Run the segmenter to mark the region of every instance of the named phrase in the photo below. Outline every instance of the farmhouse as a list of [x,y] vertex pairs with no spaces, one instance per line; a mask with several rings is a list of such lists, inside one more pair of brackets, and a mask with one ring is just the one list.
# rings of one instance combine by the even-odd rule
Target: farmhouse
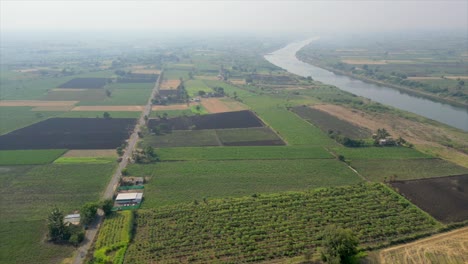
[[124,177],[123,176],[121,185],[125,186],[138,185],[143,185],[144,183],[144,178],[142,177]]
[[143,193],[139,193],[133,192],[135,193],[119,193],[116,198],[115,201],[117,204],[122,204],[120,205],[127,204],[136,204],[141,203],[143,197]]
[[80,223],[80,214],[69,214],[64,217],[64,224],[67,225],[79,225]]

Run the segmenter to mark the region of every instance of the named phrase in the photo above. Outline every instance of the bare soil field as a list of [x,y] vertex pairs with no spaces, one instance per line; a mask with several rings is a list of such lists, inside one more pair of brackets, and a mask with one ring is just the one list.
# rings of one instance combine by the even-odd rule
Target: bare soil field
[[246,110],[247,106],[239,102],[231,100],[224,98],[223,99],[217,98],[202,98],[201,103],[206,110],[210,113],[217,113],[228,112]]
[[177,88],[180,84],[180,80],[176,79],[171,79],[169,80],[164,80],[160,85],[160,90],[176,90]]
[[68,92],[81,91],[85,91],[88,89],[78,88],[56,88],[49,90],[51,91]]
[[106,78],[75,78],[63,84],[56,88],[71,88],[75,89],[78,88],[93,89],[97,89],[101,88],[107,84],[108,79]]
[[110,111],[108,112],[115,111],[122,111],[139,112],[143,111],[144,107],[145,106],[79,106],[72,108],[71,112],[72,111]]
[[196,79],[207,80],[218,80],[220,79],[216,76],[195,76]]
[[30,100],[1,100],[0,102],[0,106],[21,106],[42,107],[65,107],[72,106],[79,102],[80,101],[50,101]]
[[437,80],[442,79],[441,77],[427,76],[414,76],[410,77],[407,77],[407,79],[412,80]]
[[61,157],[116,157],[118,156],[115,149],[82,149],[76,150],[78,149],[72,149],[74,150],[69,150]]
[[160,74],[161,72],[160,70],[156,69],[150,69],[138,68],[136,69],[132,69],[132,73],[139,74]]
[[181,104],[165,105],[153,105],[152,107],[152,111],[156,111],[173,110],[184,110],[189,108],[191,104],[192,105],[194,104],[192,103],[188,104],[190,105],[185,104]]
[[468,220],[468,174],[465,175],[451,176],[435,178],[414,180],[400,181],[390,182],[391,186],[413,203],[431,215],[438,220],[446,223],[457,222]]
[[434,125],[414,121],[386,113],[366,113],[359,110],[351,109],[336,105],[327,104],[313,105],[312,107],[326,112],[339,118],[374,131],[380,128],[385,128],[394,138],[400,136],[415,145],[416,149],[429,154],[446,159],[465,167],[468,167],[468,155],[457,149],[447,147],[439,143],[448,139],[454,146],[458,146],[462,149],[468,149],[468,134],[461,131],[456,131],[446,128]]
[[230,82],[236,85],[245,85],[246,83],[244,79],[229,79],[229,83]]
[[213,114],[189,116],[189,117],[184,116],[172,118],[166,120],[162,119],[150,119],[148,123],[148,128],[153,128],[159,125],[165,124],[173,129],[171,130],[193,130],[216,129],[244,128],[255,127],[263,127],[264,125],[262,121],[252,112],[247,110],[242,111],[229,112]]
[[408,264],[431,263],[463,264],[468,263],[468,226],[460,229],[450,232],[437,235],[410,243],[386,249],[380,251],[379,256],[379,263],[384,264]]
[[177,95],[177,90],[161,90],[157,93],[161,96],[164,97],[170,96]]
[[30,110],[32,111],[51,111],[55,112],[70,111],[75,106],[38,106],[40,107],[35,107]]
[[16,130],[4,135],[0,136],[0,149],[7,150],[36,149],[114,149],[120,146],[129,136],[135,125],[136,119],[130,118],[113,118],[109,119],[97,118],[51,118],[20,129]]

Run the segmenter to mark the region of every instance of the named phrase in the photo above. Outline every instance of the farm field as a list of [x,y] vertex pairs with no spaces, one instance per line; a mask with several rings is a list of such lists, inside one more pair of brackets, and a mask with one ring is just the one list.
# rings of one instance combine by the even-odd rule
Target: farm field
[[351,166],[355,168],[358,172],[369,180],[381,182],[387,180],[405,180],[427,178],[463,174],[468,173],[468,168],[462,167],[444,160],[435,158],[421,158],[419,159],[408,159],[404,160],[400,159],[391,159],[355,160],[351,161]]
[[[437,222],[381,184],[362,184],[346,187],[324,188],[302,192],[294,192],[229,199],[201,201],[197,204],[191,203],[136,211],[136,235],[126,254],[125,263],[172,262],[191,262],[196,263],[219,262],[242,262],[265,261],[269,262],[286,257],[294,257],[310,252],[317,254],[317,249],[320,245],[321,231],[328,225],[334,224],[354,230],[360,240],[360,244],[368,246],[384,245],[394,240],[411,237],[423,233],[433,232],[438,226]],[[379,221],[368,221],[377,217]]]
[[161,148],[156,151],[162,161],[179,161],[202,160],[245,160],[266,159],[270,159],[274,160],[278,159],[282,159],[286,160],[291,159],[323,159],[332,158],[334,157],[322,147],[284,146],[257,146],[253,147],[249,146],[245,146],[241,147],[205,147],[201,148],[195,147],[173,148]]
[[282,145],[286,144],[268,127],[251,127],[253,128],[229,129],[219,129],[189,130],[176,130],[160,135],[146,135],[141,143],[142,146],[152,146],[158,148],[170,147],[223,146],[267,146]]
[[304,106],[300,106],[296,107],[292,107],[292,111],[299,115],[300,117],[317,126],[325,133],[331,130],[349,138],[358,139],[370,138],[372,134],[370,130],[366,128],[360,127],[346,121],[340,119],[327,113],[319,110]]
[[250,111],[239,111],[235,112],[230,112],[205,115],[199,115],[187,117],[182,116],[180,117],[171,118],[167,120],[150,119],[148,122],[148,127],[152,128],[161,124],[166,124],[174,130],[183,130],[220,129],[239,128],[260,127],[264,126],[262,122],[255,114]]
[[88,150],[84,149],[82,150],[68,150],[64,155],[63,153],[62,157],[113,157],[117,158],[117,154],[115,149],[96,149]]
[[355,148],[339,147],[335,147],[330,149],[339,155],[343,155],[347,160],[357,160],[380,159],[405,160],[405,159],[432,158],[427,154],[425,154],[414,149],[405,147],[365,147]]
[[194,79],[196,80],[190,80],[184,83],[185,84],[185,88],[187,92],[190,97],[195,97],[199,95],[199,91],[203,91],[207,93],[213,92],[213,90],[211,87],[207,86],[203,80],[198,80]]
[[302,190],[319,187],[347,185],[362,182],[361,178],[346,167],[343,163],[333,159],[313,159],[301,160],[240,160],[218,161],[202,161],[164,162],[142,165],[133,164],[128,167],[129,175],[143,177],[152,176],[149,183],[145,184],[145,201],[141,207],[147,208],[183,202],[190,202],[197,200],[227,197],[237,197],[262,193],[271,193],[283,191]]
[[58,158],[63,155],[66,151],[65,149],[51,149],[49,150],[0,150],[0,166],[9,165],[31,165],[44,164],[51,163]]
[[466,254],[466,245],[468,242],[468,227],[457,230],[437,235],[410,243],[386,249],[380,251],[379,256],[379,262],[383,264],[407,264],[430,263],[464,264],[468,262],[468,258]]
[[135,119],[140,117],[141,113],[142,112],[132,111],[68,111],[57,115],[57,117],[64,118],[102,118],[104,117],[104,113],[107,112],[110,116],[110,118],[128,118]]
[[109,79],[103,78],[75,78],[65,83],[58,86],[58,88],[77,88],[92,89],[96,89],[104,87],[107,83]]
[[32,107],[0,107],[0,135],[13,131],[44,120],[50,117],[53,117],[61,114],[63,112],[40,111],[36,112],[32,111]]
[[114,163],[116,162],[116,158],[110,157],[60,157],[54,161],[54,164],[99,164]]
[[115,119],[93,118],[51,118],[21,129],[16,130],[7,134],[0,136],[0,148],[5,150],[34,149],[57,149],[61,148],[74,149],[106,149],[115,148],[119,146],[126,140],[136,121],[135,119]]
[[426,179],[390,182],[391,186],[416,205],[427,212],[440,221],[447,223],[454,222],[461,222],[468,219],[468,174],[455,176]]
[[178,79],[170,79],[168,80],[166,79],[162,81],[160,85],[160,90],[173,90],[177,89],[177,88],[180,84],[180,80]]
[[0,263],[11,263],[11,259],[18,263],[60,263],[62,259],[69,256],[74,249],[72,246],[54,245],[45,242],[45,235],[47,231],[45,220],[50,209],[55,205],[67,213],[79,208],[86,202],[98,201],[101,193],[108,181],[116,165],[111,164],[88,164],[84,166],[80,164],[69,165],[53,164],[30,166],[0,166],[0,185],[2,201],[0,208],[2,215],[0,222],[0,232],[3,238],[0,244]]
[[233,100],[229,98],[204,98],[201,100],[201,104],[206,108],[209,113],[219,113],[226,112],[239,111],[245,110],[249,109],[243,104],[239,102]]

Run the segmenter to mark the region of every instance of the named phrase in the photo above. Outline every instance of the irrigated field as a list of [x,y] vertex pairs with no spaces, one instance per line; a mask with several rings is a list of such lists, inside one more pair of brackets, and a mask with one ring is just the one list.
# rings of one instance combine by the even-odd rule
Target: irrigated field
[[66,149],[52,149],[48,150],[0,150],[0,166],[5,165],[28,165],[44,164],[51,163],[65,153]]
[[21,149],[57,149],[61,148],[74,149],[109,149],[118,147],[128,138],[129,132],[133,129],[136,119],[115,119],[93,118],[52,118],[21,129],[16,130],[5,135],[0,136],[0,148],[8,150]]
[[166,124],[174,130],[190,130],[213,129],[243,128],[256,127],[262,127],[263,123],[255,114],[250,111],[239,111],[235,112],[230,112],[214,114],[185,117],[185,116],[167,119],[168,120],[160,119],[150,119],[147,127],[152,128],[161,124]]
[[419,207],[427,212],[440,221],[448,223],[453,222],[459,222],[468,220],[468,174],[464,175],[416,180],[390,182],[390,184],[404,196]]
[[153,176],[145,186],[145,197],[144,208],[151,208],[155,206],[174,204],[181,202],[190,202],[194,200],[200,201],[204,198],[236,197],[255,194],[294,190],[305,190],[318,187],[347,185],[362,182],[361,178],[346,167],[343,163],[333,159],[257,160],[205,161],[161,162],[156,164],[140,165],[134,164],[129,167],[129,175],[136,176]]
[[[236,199],[210,200],[159,208],[152,210],[139,210],[136,214],[136,235],[126,254],[125,263],[173,262],[182,263],[190,262],[197,263],[222,262],[237,263],[266,261],[302,255],[308,252],[317,253],[317,247],[320,246],[322,231],[326,226],[334,224],[354,230],[363,245],[383,245],[397,239],[407,238],[423,233],[434,231],[438,227],[438,223],[381,184],[363,184],[355,186],[319,189],[306,192],[288,193],[269,195],[261,195]],[[369,221],[376,218],[379,221]]]

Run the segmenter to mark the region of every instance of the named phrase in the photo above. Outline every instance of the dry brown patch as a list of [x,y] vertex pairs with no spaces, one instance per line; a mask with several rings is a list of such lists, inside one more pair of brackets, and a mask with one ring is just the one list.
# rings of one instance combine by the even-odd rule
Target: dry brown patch
[[115,149],[94,149],[92,150],[70,150],[65,153],[62,157],[116,157],[118,156]]
[[50,101],[30,100],[4,100],[0,101],[0,106],[21,106],[42,107],[49,107],[54,106],[52,107],[61,106],[72,106],[79,102],[80,101]]
[[444,146],[437,142],[445,142],[448,138],[454,146],[459,146],[466,149],[468,144],[468,134],[463,132],[457,132],[444,127],[410,120],[387,113],[374,113],[370,114],[362,111],[351,109],[336,105],[322,104],[324,105],[314,105],[313,108],[319,109],[337,117],[355,124],[369,129],[375,131],[380,128],[384,128],[395,137],[402,137],[414,144],[417,149],[423,152],[443,158],[468,168],[468,155],[455,149]]
[[245,105],[239,102],[231,100],[232,99],[209,98],[206,98],[202,99],[201,103],[206,110],[210,113],[217,113],[228,112],[246,110],[247,108]]
[[143,111],[144,107],[145,106],[76,106],[78,107],[74,107],[71,111],[122,111],[139,112]]
[[176,79],[172,79],[168,80],[164,80],[160,85],[160,90],[173,90],[177,89],[177,88],[180,84],[180,80]]
[[468,76],[444,76],[445,78],[450,79],[468,79]]
[[244,79],[230,79],[229,81],[234,84],[239,85],[245,85],[246,83]]
[[409,77],[406,79],[413,80],[436,80],[441,79],[441,77],[427,76],[411,76],[413,77]]
[[189,108],[189,105],[185,104],[174,104],[172,105],[156,105],[152,106],[152,111],[172,110],[184,110]]
[[450,232],[437,235],[410,243],[386,249],[380,251],[380,263],[403,263],[407,264],[416,263],[434,263],[434,257],[439,261],[444,260],[444,263],[468,263],[468,227]]

